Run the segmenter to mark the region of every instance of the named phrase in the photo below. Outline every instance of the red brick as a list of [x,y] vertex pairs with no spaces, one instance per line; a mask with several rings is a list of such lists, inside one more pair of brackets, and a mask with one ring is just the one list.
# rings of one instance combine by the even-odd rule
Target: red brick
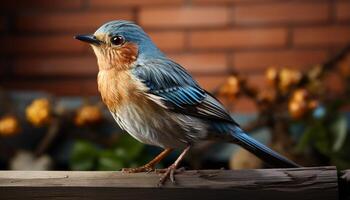
[[139,16],[139,21],[142,26],[155,27],[204,27],[222,26],[229,23],[229,12],[228,8],[220,7],[193,7],[171,8],[165,8],[162,7],[158,8],[147,8],[141,9]]
[[238,52],[234,53],[232,59],[231,63],[233,63],[234,67],[239,72],[261,72],[267,68],[271,66],[280,67],[284,67],[288,66],[291,67],[295,67],[299,69],[303,69],[306,66],[320,63],[326,60],[328,56],[327,55],[327,51],[323,50],[285,50],[281,51],[268,51]]
[[[240,114],[245,113],[249,114],[258,112],[257,111],[257,108],[255,103],[252,99],[245,97],[241,97],[239,98],[233,102],[231,102],[232,106],[230,109],[231,112],[234,113]],[[225,107],[229,108],[228,106]],[[226,104],[228,104],[227,102]]]
[[185,33],[180,31],[163,31],[161,32],[149,32],[149,34],[154,43],[162,50],[166,51],[170,51],[183,50],[185,46]]
[[189,54],[171,55],[170,54],[170,58],[177,62],[188,70],[193,73],[204,74],[214,73],[214,74],[227,72],[228,68],[228,63],[227,56],[223,53],[193,53]]
[[228,77],[229,76],[224,74],[222,75],[195,75],[194,78],[198,82],[201,87],[210,92],[212,92],[218,88],[219,86],[223,84]]
[[168,5],[181,5],[183,4],[185,0],[169,0],[171,1],[163,0],[90,0],[90,6],[95,8],[96,7],[109,7],[107,8],[114,7],[123,7],[142,6],[158,6],[163,5],[161,6]]
[[247,84],[251,87],[258,89],[258,91],[261,91],[267,89],[267,82],[265,78],[265,75],[260,73],[250,73],[252,74],[247,74],[243,75],[247,80]]
[[40,9],[44,10],[49,9],[72,9],[81,8],[83,0],[49,0],[51,1],[43,0],[32,0],[28,1],[24,0],[11,0],[9,1],[5,1],[1,2],[2,6],[0,7],[7,9],[12,9],[16,10],[21,9]]
[[16,60],[13,66],[13,71],[15,75],[26,76],[71,76],[87,76],[96,77],[98,70],[96,58],[92,55],[89,57],[60,57],[58,56],[50,58],[44,58],[46,57],[38,58],[20,58]]
[[213,5],[224,4],[237,4],[235,3],[249,4],[264,3],[269,2],[284,1],[282,0],[192,0],[192,2],[196,5],[210,5],[215,4]]
[[11,54],[15,53],[29,55],[41,54],[45,54],[69,53],[67,54],[76,53],[81,53],[85,51],[89,46],[85,44],[74,39],[72,35],[54,35],[50,36],[31,36],[33,37],[27,36],[28,37],[22,36],[4,37],[0,38],[0,43],[7,48],[0,48],[0,52],[4,53],[11,53]]
[[[267,3],[272,4],[270,3],[286,2],[286,0],[192,0],[192,4],[195,5],[216,5],[214,6],[221,5],[257,5],[261,4],[262,5]],[[309,2],[314,2],[314,0],[305,0],[302,2],[311,1]]]
[[323,80],[323,81],[325,84],[324,88],[327,93],[327,97],[331,97],[336,98],[340,96],[344,96],[346,92],[346,86],[347,84],[345,80],[338,74],[334,72],[331,72],[327,74],[327,75]]
[[337,2],[336,5],[336,18],[339,20],[350,20],[350,2],[345,1],[343,2]]
[[40,91],[47,92],[51,93],[55,95],[72,96],[99,95],[97,88],[97,84],[95,78],[94,79],[82,80],[49,80],[44,82],[42,81],[33,81],[19,80],[15,80],[8,82],[4,82],[0,84],[7,89],[21,90],[30,91]]
[[323,26],[321,27],[296,28],[293,32],[293,36],[294,44],[297,46],[328,46],[337,45],[341,46],[344,45],[350,41],[350,27],[348,26]]
[[5,74],[9,65],[9,63],[5,60],[0,60],[0,76],[6,75]]
[[227,4],[234,3],[234,0],[193,0],[191,1],[195,4],[201,5],[205,5],[209,4],[210,5],[215,4],[213,5],[222,4]]
[[116,12],[106,11],[85,11],[83,12],[72,12],[58,13],[60,12],[41,14],[32,14],[20,15],[18,21],[17,25],[19,30],[24,31],[33,31],[37,32],[46,31],[64,31],[69,32],[86,31],[93,32],[99,27],[103,24],[109,21],[118,19],[129,20],[134,20],[133,13],[130,11],[120,11]]
[[279,23],[302,23],[321,22],[325,22],[329,18],[328,5],[326,2],[320,3],[310,2],[306,3],[300,2],[281,2],[283,3],[252,5],[238,5],[234,7],[233,18],[235,23],[240,24],[256,24]]
[[6,26],[7,26],[6,22],[6,18],[4,16],[0,16],[0,31],[2,31],[6,30]]
[[246,48],[269,47],[281,47],[286,45],[287,39],[287,30],[282,28],[249,28],[245,29],[218,30],[204,31],[195,31],[190,33],[189,43],[190,47],[195,48],[202,48],[206,49],[217,48]]

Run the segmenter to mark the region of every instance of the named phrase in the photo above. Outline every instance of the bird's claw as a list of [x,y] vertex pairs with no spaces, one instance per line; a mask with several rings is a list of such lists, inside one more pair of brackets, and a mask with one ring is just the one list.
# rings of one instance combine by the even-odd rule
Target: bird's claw
[[[163,174],[166,173],[166,170],[167,172],[168,168],[164,168],[162,169],[155,169],[154,171],[159,174]],[[175,170],[175,175],[176,173],[180,173],[184,171],[185,171],[185,167],[180,167],[182,168],[179,168]]]
[[144,172],[149,173],[156,170],[155,169],[153,166],[151,166],[146,164],[146,165],[140,167],[134,168],[123,168],[122,171],[124,173],[139,173]]
[[159,181],[158,186],[159,187],[163,185],[167,180],[168,178],[174,184],[176,183],[175,178],[175,176],[173,176],[177,173],[180,173],[184,171],[186,169],[182,167],[183,168],[176,169],[176,167],[174,164],[165,169],[156,169],[155,172],[158,173],[162,173],[162,175]]

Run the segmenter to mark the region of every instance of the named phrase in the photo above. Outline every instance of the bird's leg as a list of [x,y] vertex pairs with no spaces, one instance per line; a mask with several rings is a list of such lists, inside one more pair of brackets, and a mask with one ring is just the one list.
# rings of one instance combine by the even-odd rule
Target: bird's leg
[[174,184],[175,182],[174,174],[178,166],[183,159],[186,154],[189,150],[191,146],[187,146],[183,151],[172,165],[167,168],[165,172],[160,179],[159,182],[158,186],[160,186],[164,184],[169,177]]
[[150,172],[154,170],[155,169],[155,165],[157,164],[173,151],[174,150],[169,148],[164,150],[152,160],[146,164],[140,167],[134,168],[124,168],[123,167],[122,172],[133,173],[146,172]]

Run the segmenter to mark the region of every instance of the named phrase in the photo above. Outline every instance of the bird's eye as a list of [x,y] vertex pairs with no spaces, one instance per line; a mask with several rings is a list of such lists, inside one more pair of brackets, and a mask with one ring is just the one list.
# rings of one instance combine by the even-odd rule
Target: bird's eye
[[114,45],[120,45],[124,43],[125,41],[124,37],[123,37],[119,35],[115,36],[114,35],[111,39],[111,43]]

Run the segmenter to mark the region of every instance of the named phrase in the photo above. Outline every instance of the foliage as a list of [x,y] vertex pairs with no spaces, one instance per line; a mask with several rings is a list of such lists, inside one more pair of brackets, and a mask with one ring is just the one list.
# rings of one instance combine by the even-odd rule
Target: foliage
[[345,113],[339,112],[337,106],[329,106],[326,108],[320,107],[319,109],[325,109],[324,115],[317,114],[317,109],[314,111],[314,115],[313,115],[308,119],[303,121],[299,121],[298,124],[304,126],[304,132],[299,140],[296,148],[298,152],[304,152],[309,149],[313,149],[320,153],[324,156],[330,159],[330,164],[336,165],[340,168],[344,169],[350,167],[350,154],[345,152],[349,152],[350,140],[349,130],[347,119]]
[[70,168],[73,170],[119,170],[125,167],[133,167],[138,166],[144,164],[145,160],[149,157],[145,151],[144,145],[140,143],[127,134],[122,134],[111,148],[102,148],[93,143],[83,140],[79,140],[75,142],[72,152],[70,162]]

